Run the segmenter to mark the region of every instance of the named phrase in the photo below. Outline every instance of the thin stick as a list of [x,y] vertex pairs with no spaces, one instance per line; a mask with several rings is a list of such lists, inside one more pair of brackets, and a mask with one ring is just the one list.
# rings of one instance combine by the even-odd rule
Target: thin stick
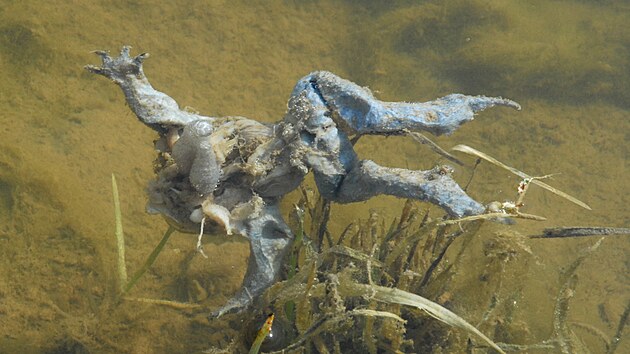
[[428,145],[428,147],[436,153],[442,156],[450,161],[455,163],[461,166],[464,166],[464,163],[462,162],[454,156],[443,149],[438,145],[421,133],[404,130],[405,133],[413,138],[417,142],[421,144]]
[[560,227],[556,228],[545,228],[542,235],[529,236],[532,238],[562,238],[571,237],[594,236],[602,236],[615,235],[630,234],[630,228],[621,228],[599,227]]
[[467,191],[474,177],[476,170],[480,163],[481,163],[482,159],[478,158],[477,159],[474,166],[473,165],[472,170],[468,181],[463,189],[465,191]]
[[541,216],[535,215],[518,212],[510,213],[498,212],[496,213],[490,213],[470,216],[458,219],[448,220],[442,221],[437,224],[439,226],[456,224],[461,222],[479,220],[483,220],[499,218],[518,218],[539,221],[546,221],[547,219]]
[[451,149],[478,157],[509,171],[514,174],[524,179],[532,179],[531,182],[541,187],[578,205],[588,210],[592,210],[590,206],[574,197],[545,183],[521,171],[506,165],[492,157],[469,146],[465,145],[457,145]]
[[125,285],[127,282],[127,274],[125,260],[125,244],[122,223],[122,219],[120,206],[119,195],[116,179],[114,174],[112,172],[112,184],[113,198],[115,213],[115,220],[116,228],[115,232],[117,243],[117,262],[119,286],[120,290],[124,293]]

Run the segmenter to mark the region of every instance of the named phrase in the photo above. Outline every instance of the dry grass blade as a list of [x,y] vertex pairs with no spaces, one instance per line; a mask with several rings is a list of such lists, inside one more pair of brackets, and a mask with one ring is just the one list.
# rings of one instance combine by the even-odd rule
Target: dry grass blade
[[144,303],[151,304],[160,305],[182,310],[192,309],[196,309],[202,306],[198,304],[188,303],[183,303],[175,301],[145,298],[123,297],[124,300]]
[[369,317],[377,317],[388,318],[393,319],[402,323],[405,324],[408,322],[399,316],[393,313],[385,311],[381,311],[366,309],[354,309],[356,310],[349,311],[348,314],[353,315],[359,315]]
[[114,174],[112,172],[112,186],[113,198],[115,213],[115,221],[116,229],[115,234],[117,241],[117,263],[119,282],[119,288],[121,292],[124,292],[125,286],[127,283],[127,274],[125,260],[125,243],[122,222],[122,218],[120,206],[119,195],[116,179]]
[[443,149],[438,145],[424,135],[417,132],[413,132],[405,130],[405,133],[413,138],[417,142],[421,144],[428,145],[431,150],[449,160],[461,166],[464,166],[464,163],[462,162],[454,156]]
[[316,321],[290,345],[279,351],[272,352],[272,354],[290,352],[298,348],[309,339],[312,338],[321,333],[338,328],[339,324],[355,316],[388,318],[398,321],[402,323],[406,323],[406,321],[397,315],[389,312],[364,309],[357,309],[331,316],[325,316]]
[[340,281],[339,292],[346,296],[368,296],[372,299],[378,301],[393,304],[400,304],[415,307],[424,311],[436,319],[441,321],[445,324],[465,330],[481,339],[491,347],[500,353],[505,353],[499,346],[472,325],[454,313],[438,304],[420,296],[395,288],[390,288],[373,285],[358,284],[348,279]]
[[457,145],[451,149],[458,151],[481,158],[495,165],[507,170],[524,179],[526,178],[531,179],[531,182],[547,190],[572,202],[588,210],[592,210],[590,206],[574,197],[543,182],[521,171],[506,165],[492,157],[469,146],[465,145]]

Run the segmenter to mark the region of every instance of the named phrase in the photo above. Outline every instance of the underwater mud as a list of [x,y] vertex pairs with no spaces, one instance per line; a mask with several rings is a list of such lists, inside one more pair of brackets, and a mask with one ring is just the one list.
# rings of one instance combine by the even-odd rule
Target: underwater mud
[[[216,0],[173,4],[154,1],[85,2],[80,5],[5,1],[0,8],[0,112],[0,159],[0,352],[43,353],[191,353],[211,349],[243,348],[240,328],[253,314],[208,321],[205,315],[225,302],[240,286],[248,254],[246,241],[219,235],[203,244],[208,261],[195,252],[195,236],[175,233],[152,267],[132,290],[132,296],[200,304],[196,310],[117,300],[116,251],[110,177],[115,173],[120,191],[129,272],[139,268],[167,228],[162,218],[145,214],[145,185],[153,176],[153,133],[136,121],[116,87],[83,71],[83,65],[96,62],[90,51],[100,49],[118,50],[125,43],[133,46],[135,52],[151,52],[145,66],[157,88],[169,93],[182,105],[208,115],[240,115],[268,122],[281,119],[295,81],[314,69],[326,69],[369,88],[382,100],[426,101],[452,92],[505,96],[522,104],[522,112],[503,110],[485,112],[450,136],[433,139],[444,148],[466,143],[532,175],[560,174],[547,182],[587,202],[593,210],[585,210],[540,189],[529,190],[524,211],[547,217],[545,222],[520,221],[512,226],[486,222],[469,241],[456,240],[444,257],[460,265],[448,280],[427,293],[498,342],[535,344],[552,336],[555,301],[565,281],[563,273],[596,238],[543,240],[527,238],[550,226],[629,226],[627,162],[630,151],[629,91],[630,8],[622,3],[599,1],[402,1],[388,6],[380,2],[336,1],[276,1],[230,2]],[[568,314],[572,329],[591,352],[606,352],[600,333],[611,339],[630,299],[630,239],[623,235],[606,238],[578,267]],[[427,170],[443,160],[407,137],[365,137],[356,144],[360,156],[388,166]],[[399,216],[405,201],[381,196],[365,203],[332,206],[328,227],[333,237],[358,218],[366,220],[373,209],[388,223]],[[515,198],[519,178],[483,162],[475,170],[468,192],[482,202]],[[420,344],[426,337],[435,340],[433,350],[466,341],[467,334],[453,331],[426,333],[416,330],[432,319],[418,315],[408,322],[409,338]],[[475,159],[459,155],[469,167],[456,167],[455,178],[464,185],[470,178]],[[286,214],[300,197],[298,192],[284,200]],[[616,352],[630,351],[627,330]],[[362,343],[344,342],[365,350]]]

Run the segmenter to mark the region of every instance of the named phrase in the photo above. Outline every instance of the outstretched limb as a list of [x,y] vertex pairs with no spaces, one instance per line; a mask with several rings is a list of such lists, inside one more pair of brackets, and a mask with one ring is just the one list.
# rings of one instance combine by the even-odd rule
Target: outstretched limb
[[498,97],[470,96],[459,94],[452,94],[433,101],[423,103],[385,102],[377,100],[369,90],[337,76],[329,72],[317,71],[301,79],[295,87],[293,93],[293,97],[305,90],[316,92],[329,110],[337,113],[333,118],[338,125],[348,134],[391,134],[400,132],[404,130],[419,131],[427,131],[436,135],[450,134],[462,124],[473,119],[475,113],[494,106],[505,106],[520,110],[520,105],[511,100]]
[[418,171],[396,168],[389,168],[380,166],[372,161],[362,160],[356,164],[354,168],[350,170],[338,187],[333,200],[340,203],[346,203],[363,201],[377,195],[390,195],[402,198],[408,198],[430,202],[442,208],[452,216],[459,217],[484,213],[485,207],[468,196],[450,176],[452,170],[447,166],[438,166],[430,170]]
[[285,123],[296,127],[300,132],[300,141],[307,146],[304,163],[314,171],[316,183],[320,192],[325,198],[342,203],[362,201],[381,194],[427,201],[440,206],[452,216],[459,217],[484,213],[485,207],[469,197],[450,176],[450,168],[440,167],[425,172],[383,167],[367,160],[359,160],[348,138],[349,134],[396,134],[411,130],[423,130],[438,134],[449,134],[465,122],[472,120],[475,113],[489,107],[500,105],[521,109],[517,103],[508,99],[454,94],[426,103],[383,102],[374,98],[369,90],[327,72],[314,72],[299,81],[292,94]]
[[217,317],[231,311],[238,311],[252,304],[255,299],[278,280],[284,265],[285,256],[292,246],[293,234],[282,218],[278,205],[272,201],[263,202],[257,195],[253,200],[254,207],[248,206],[241,211],[233,210],[232,214],[236,231],[249,239],[250,247],[250,255],[246,272],[241,288],[226,304],[213,312],[211,317]]
[[161,133],[165,133],[171,127],[177,128],[200,119],[213,120],[212,118],[202,116],[181,110],[175,100],[169,96],[153,88],[144,74],[142,67],[143,61],[150,56],[146,52],[133,57],[129,56],[130,46],[124,46],[121,51],[120,56],[113,58],[105,51],[95,51],[94,53],[100,56],[102,61],[102,67],[88,65],[84,68],[91,72],[108,78],[120,86],[124,93],[128,105],[141,122]]

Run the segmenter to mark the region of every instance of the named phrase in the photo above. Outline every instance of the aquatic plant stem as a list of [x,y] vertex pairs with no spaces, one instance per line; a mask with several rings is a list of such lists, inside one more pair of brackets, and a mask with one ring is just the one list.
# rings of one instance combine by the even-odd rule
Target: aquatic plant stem
[[112,186],[114,206],[115,216],[115,222],[116,228],[115,232],[117,243],[117,256],[118,279],[121,292],[124,292],[125,286],[127,283],[127,274],[125,260],[125,244],[122,223],[122,219],[120,206],[119,195],[116,179],[114,174],[112,172]]
[[249,354],[258,354],[261,346],[264,340],[269,334],[271,332],[274,318],[275,317],[273,313],[271,313],[266,320],[259,330],[255,339],[250,349]]
[[126,294],[135,284],[141,277],[151,266],[155,261],[170,237],[175,230],[175,228],[169,225],[169,227],[164,234],[162,238],[158,244],[154,249],[145,262],[141,268],[135,273],[130,281],[124,286],[122,290],[122,294]]
[[[304,210],[297,205],[294,205],[294,210],[293,214],[295,217],[296,226],[297,230],[293,232],[295,236],[293,248],[289,256],[288,264],[287,279],[293,278],[297,272],[299,253],[302,246],[304,231]],[[290,301],[285,304],[285,312],[287,317],[291,322],[295,321],[295,301]]]
[[630,301],[628,301],[627,305],[621,317],[620,318],[616,333],[611,342],[611,344],[606,354],[613,354],[616,350],[620,341],[621,341],[623,331],[630,316]]

